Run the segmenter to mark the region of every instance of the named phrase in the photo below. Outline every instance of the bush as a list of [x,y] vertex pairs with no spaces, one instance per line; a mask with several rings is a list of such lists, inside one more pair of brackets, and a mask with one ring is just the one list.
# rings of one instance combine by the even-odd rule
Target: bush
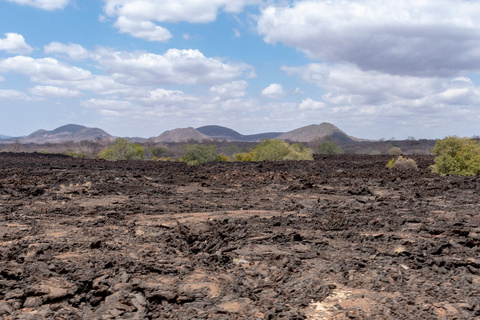
[[252,154],[250,153],[239,153],[234,155],[234,161],[239,162],[247,162],[252,161]]
[[[396,170],[404,171],[413,170],[418,171],[418,168],[416,163],[413,159],[409,158],[404,158],[401,156],[399,156],[394,162],[392,168]],[[389,164],[390,166],[390,163],[393,161],[390,161]]]
[[435,163],[432,167],[432,171],[441,175],[449,174],[467,176],[473,176],[480,173],[480,145],[474,140],[470,138],[461,138],[454,136],[448,137],[442,140],[438,140],[432,150],[432,152],[438,156],[434,158]]
[[142,146],[138,144],[129,142],[125,139],[121,138],[117,138],[113,144],[109,148],[102,150],[99,154],[99,158],[111,161],[126,160],[144,160],[144,150]]
[[168,152],[168,151],[166,148],[157,146],[152,146],[154,147],[146,147],[144,150],[144,152],[147,158],[152,160],[155,158],[157,159],[162,157],[163,155],[164,154]]
[[208,146],[195,144],[193,145],[185,145],[183,152],[182,162],[186,162],[189,165],[198,165],[202,163],[213,162],[217,161],[217,149],[215,145]]
[[389,154],[387,155],[399,155],[403,153],[403,152],[400,147],[393,147],[389,149],[387,153]]
[[342,149],[333,141],[331,140],[327,140],[320,145],[318,151],[319,154],[340,154],[342,153]]
[[252,161],[268,161],[291,160],[313,160],[313,155],[312,150],[301,145],[297,144],[290,146],[287,142],[280,140],[276,139],[270,140],[271,139],[266,139],[261,142],[250,152]]
[[387,168],[392,169],[393,169],[394,166],[396,161],[395,158],[392,158],[388,163],[386,166]]
[[231,159],[229,157],[223,154],[218,154],[217,157],[216,161],[219,162],[227,162]]

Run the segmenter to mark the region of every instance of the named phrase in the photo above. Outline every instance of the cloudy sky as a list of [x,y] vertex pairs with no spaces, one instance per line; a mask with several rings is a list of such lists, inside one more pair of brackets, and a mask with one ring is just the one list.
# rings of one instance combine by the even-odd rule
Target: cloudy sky
[[173,128],[214,124],[227,126],[245,134],[272,131],[286,131],[314,123],[331,122],[351,135],[363,138],[442,138],[449,135],[471,136],[480,134],[480,0],[307,0],[301,1],[271,0],[0,0],[0,134],[24,135],[41,128],[50,129],[69,123],[101,128],[114,135],[151,137]]

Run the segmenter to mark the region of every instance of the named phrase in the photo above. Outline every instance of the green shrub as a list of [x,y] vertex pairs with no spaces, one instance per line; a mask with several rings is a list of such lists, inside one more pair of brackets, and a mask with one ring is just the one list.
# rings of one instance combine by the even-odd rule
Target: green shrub
[[472,176],[476,175],[480,173],[480,145],[474,140],[470,138],[460,138],[456,136],[448,137],[442,140],[438,140],[431,151],[437,155],[434,159],[435,163],[432,167],[432,171],[441,175],[451,174],[455,175]]
[[223,154],[218,154],[217,157],[216,161],[219,162],[227,162],[231,159],[229,157]]
[[394,166],[396,161],[395,158],[392,158],[388,163],[386,166],[387,168],[392,169],[393,169]]
[[234,161],[239,162],[248,162],[252,161],[252,154],[250,153],[236,153],[234,157]]
[[327,140],[320,145],[318,151],[319,154],[340,154],[342,153],[342,149],[333,141],[331,140]]
[[182,162],[186,162],[189,165],[198,165],[202,163],[213,162],[217,161],[217,149],[215,145],[208,146],[195,144],[193,145],[185,145],[183,152]]
[[125,139],[121,138],[117,138],[113,144],[109,148],[102,150],[99,154],[99,158],[111,161],[128,160],[144,160],[144,150],[142,146],[138,144],[129,142]]
[[151,159],[155,158],[159,159],[157,158],[163,157],[161,156],[169,151],[166,148],[157,146],[152,146],[154,147],[146,147],[144,150],[144,152],[147,158]]
[[311,149],[305,147],[298,144],[291,146],[286,142],[281,140],[275,139],[272,140],[266,139],[261,142],[250,152],[252,161],[268,161],[291,160],[313,160],[313,154]]

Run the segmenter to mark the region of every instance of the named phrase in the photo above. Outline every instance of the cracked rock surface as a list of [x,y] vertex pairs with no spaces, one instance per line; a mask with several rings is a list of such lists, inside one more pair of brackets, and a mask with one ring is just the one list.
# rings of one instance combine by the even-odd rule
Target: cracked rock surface
[[351,155],[328,156],[302,162],[216,163],[192,167],[172,162],[112,162],[76,159],[55,155],[2,153],[0,157],[0,319],[339,319],[480,319],[480,185],[477,177],[436,176],[429,171],[433,156],[414,156],[420,171],[390,171],[385,166],[391,157]]

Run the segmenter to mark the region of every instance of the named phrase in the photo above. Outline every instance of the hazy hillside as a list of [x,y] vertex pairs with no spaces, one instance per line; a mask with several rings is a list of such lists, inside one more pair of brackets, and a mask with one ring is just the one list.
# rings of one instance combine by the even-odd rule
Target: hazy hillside
[[182,142],[195,141],[212,140],[212,138],[198,131],[192,127],[186,128],[179,128],[171,130],[168,130],[164,132],[159,136],[153,139],[157,142]]
[[60,143],[69,141],[78,142],[85,140],[91,140],[113,139],[113,137],[102,129],[96,128],[89,128],[84,126],[73,124],[68,124],[50,131],[43,129],[38,130],[25,137],[13,138],[6,140],[6,142],[12,142],[17,140],[21,143],[33,143],[37,144],[52,143]]
[[248,135],[244,135],[232,129],[225,127],[214,125],[210,125],[197,128],[198,131],[212,138],[217,140],[238,141],[253,142],[260,141],[264,139],[273,139],[277,137],[283,133],[279,132],[270,132]]
[[333,136],[337,140],[343,140],[346,142],[350,140],[353,141],[359,141],[360,139],[355,138],[348,135],[337,127],[330,123],[322,123],[318,125],[311,125],[299,128],[285,133],[278,136],[278,139],[299,142],[308,142],[329,136]]
[[197,128],[198,131],[214,139],[218,140],[222,140],[243,141],[244,136],[238,132],[232,129],[226,127],[215,125],[207,125],[209,126],[205,126]]

